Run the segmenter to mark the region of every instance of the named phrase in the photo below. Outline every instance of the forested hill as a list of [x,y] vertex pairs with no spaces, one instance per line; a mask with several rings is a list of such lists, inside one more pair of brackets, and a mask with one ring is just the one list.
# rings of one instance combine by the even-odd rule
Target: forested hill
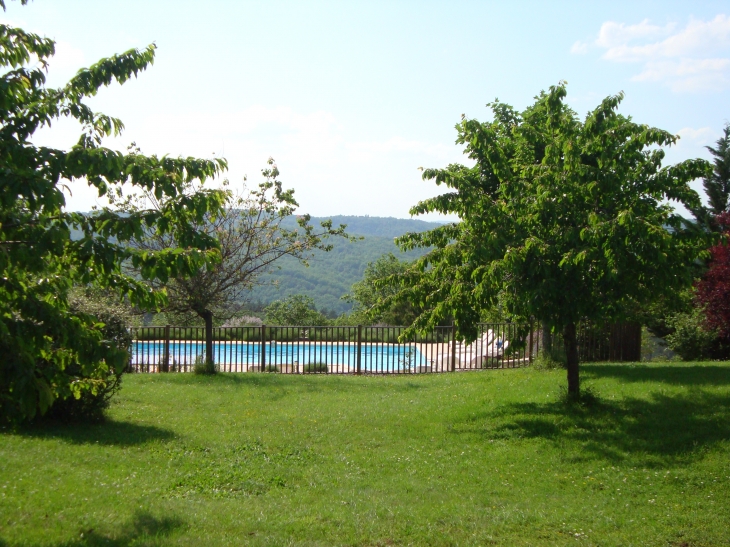
[[[331,219],[334,227],[343,224],[347,225],[347,232],[354,235],[382,237],[392,239],[408,232],[420,232],[429,230],[441,224],[414,219],[401,219],[390,217],[352,216],[337,215],[329,217],[312,217],[312,224],[317,226],[324,220]],[[290,217],[283,223],[288,227],[294,227],[295,217]]]
[[[289,258],[282,259],[279,264],[281,268],[262,278],[265,284],[253,290],[250,300],[252,304],[262,305],[292,294],[304,294],[312,297],[315,301],[318,309],[339,314],[349,310],[352,306],[340,298],[348,292],[352,284],[362,278],[366,266],[384,254],[391,252],[403,259],[413,259],[425,253],[419,250],[406,253],[401,253],[394,243],[394,238],[408,232],[426,231],[440,224],[413,219],[399,219],[388,217],[350,216],[332,216],[333,226],[347,224],[347,233],[365,237],[355,243],[341,240],[334,241],[334,249],[328,253],[317,252],[308,268]],[[312,223],[316,226],[326,218],[312,217]]]
[[[351,285],[361,279],[368,263],[373,262],[384,254],[391,252],[403,259],[413,260],[425,253],[421,249],[402,254],[393,242],[394,238],[409,232],[419,232],[435,228],[441,224],[412,219],[399,219],[390,217],[344,216],[339,215],[330,217],[312,217],[312,224],[317,227],[321,221],[331,218],[334,227],[346,223],[348,234],[361,236],[365,239],[351,242],[338,238],[333,240],[334,249],[328,253],[317,252],[307,268],[294,259],[286,257],[278,262],[279,268],[261,279],[264,284],[251,291],[249,301],[254,309],[258,309],[273,301],[294,294],[304,294],[313,298],[319,310],[338,315],[351,309],[351,305],[340,298],[349,292]],[[292,217],[285,220],[284,225],[290,228],[295,226],[296,219]],[[80,232],[72,230],[72,239],[80,237]]]

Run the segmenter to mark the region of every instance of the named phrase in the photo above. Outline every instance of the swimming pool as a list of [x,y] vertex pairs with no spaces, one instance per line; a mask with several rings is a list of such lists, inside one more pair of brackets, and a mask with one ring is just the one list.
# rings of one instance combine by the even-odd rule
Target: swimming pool
[[[338,371],[353,371],[357,369],[358,346],[354,344],[296,342],[290,343],[270,341],[264,345],[264,365],[289,366],[292,371],[294,366],[318,363],[323,363]],[[430,364],[415,345],[399,344],[363,344],[360,348],[360,370],[366,372],[390,372],[401,371]],[[223,370],[242,371],[262,365],[261,344],[257,342],[214,342],[214,360]],[[169,365],[186,368],[195,363],[196,357],[205,355],[205,343],[198,341],[171,341],[169,343]],[[155,367],[164,360],[165,342],[159,341],[135,341],[132,348],[131,365],[138,367],[150,366]]]

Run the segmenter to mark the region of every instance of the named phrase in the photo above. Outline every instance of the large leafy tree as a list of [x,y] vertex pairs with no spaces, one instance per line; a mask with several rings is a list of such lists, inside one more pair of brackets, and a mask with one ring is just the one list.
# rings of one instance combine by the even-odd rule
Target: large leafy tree
[[453,164],[444,169],[428,169],[422,175],[451,191],[413,206],[410,214],[439,213],[459,216],[459,221],[426,232],[406,234],[398,241],[403,248],[434,247],[397,280],[408,285],[392,299],[411,301],[425,310],[410,327],[410,331],[430,329],[443,319],[452,317],[459,336],[475,340],[480,312],[499,303],[516,321],[537,318],[563,334],[568,362],[568,388],[571,395],[580,394],[576,326],[583,319],[599,322],[621,318],[632,308],[691,283],[693,277],[687,267],[707,248],[701,235],[680,230],[681,220],[667,200],[695,207],[699,203],[698,196],[687,183],[708,173],[708,162],[697,159],[662,168],[663,147],[675,143],[676,137],[666,131],[640,124],[616,112],[624,94],[608,97],[582,120],[565,104],[566,88],[564,82],[537,96],[535,102],[521,113],[501,102],[490,103],[495,119],[485,122],[463,118],[457,127],[458,139],[474,166]]
[[[299,215],[293,228],[286,222],[298,208],[293,189],[284,189],[278,177],[279,171],[273,159],[269,159],[269,167],[262,171],[265,180],[255,189],[245,189],[237,194],[228,191],[224,210],[205,217],[203,221],[195,224],[198,230],[216,239],[220,248],[220,261],[198,269],[192,276],[184,272],[166,279],[154,279],[149,282],[154,288],[166,290],[168,297],[164,310],[183,320],[190,316],[204,320],[206,336],[206,361],[213,362],[213,318],[228,319],[243,306],[252,288],[261,282],[262,275],[272,270],[283,257],[292,257],[307,265],[315,250],[327,252],[333,248],[328,239],[333,236],[347,237],[344,224],[334,229],[331,220],[321,221],[318,227],[311,224],[309,215]],[[141,237],[133,236],[132,243],[136,248],[145,251],[156,252],[179,245],[175,234],[155,226],[146,231]],[[115,197],[120,210],[131,213],[142,211],[146,206],[159,212],[167,207],[170,196],[158,198],[149,192],[124,197],[120,195]],[[190,193],[196,189],[191,185]]]
[[[45,85],[45,69],[54,52],[54,41],[19,29],[0,24],[0,119],[0,355],[0,417],[18,420],[28,419],[48,408],[57,398],[80,397],[86,392],[95,393],[104,388],[107,376],[127,365],[127,352],[103,336],[103,327],[90,315],[69,305],[69,290],[75,285],[104,288],[142,307],[159,307],[166,300],[163,292],[151,290],[145,280],[162,279],[194,272],[218,256],[216,239],[195,229],[196,223],[221,210],[226,196],[220,191],[183,192],[191,180],[203,181],[220,173],[226,162],[120,153],[103,146],[104,137],[121,134],[122,121],[93,111],[84,101],[115,81],[121,84],[153,63],[155,46],[115,55],[78,72],[64,87],[50,88]],[[77,179],[85,180],[102,197],[119,185],[129,184],[167,199],[165,208],[121,215],[105,208],[90,216],[66,211],[62,184]],[[81,126],[79,139],[67,151],[33,144],[34,133],[61,118],[75,119]],[[128,241],[153,226],[161,232],[174,234],[178,246],[152,252],[127,246]],[[141,278],[125,275],[120,266],[127,260],[138,268]],[[72,240],[72,228],[82,235]]]
[[717,221],[718,216],[730,211],[730,124],[725,124],[723,136],[716,141],[716,147],[706,146],[713,157],[712,171],[703,179],[703,186],[708,198],[708,206],[700,205],[691,209],[700,227],[717,232],[722,231],[722,227]]

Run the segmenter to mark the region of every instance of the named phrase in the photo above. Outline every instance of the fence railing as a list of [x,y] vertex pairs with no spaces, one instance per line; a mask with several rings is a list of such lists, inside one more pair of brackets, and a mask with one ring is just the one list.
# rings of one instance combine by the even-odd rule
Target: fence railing
[[[641,360],[641,325],[636,322],[629,322],[611,323],[600,325],[583,322],[578,325],[577,333],[578,352],[580,362],[636,362]],[[551,346],[559,354],[564,353],[562,334],[558,333],[552,334],[550,343],[546,345],[545,334],[542,330],[535,334],[539,348]]]
[[[462,344],[455,339],[453,327],[437,327],[432,332],[401,343],[397,342],[405,327],[358,326],[337,327],[325,326],[270,326],[222,327],[213,329],[214,361],[222,372],[275,372],[287,374],[313,373],[318,374],[401,374],[430,373],[489,368],[512,368],[528,364],[539,351],[538,327],[520,330],[516,324],[499,323],[479,325],[480,337],[471,344]],[[134,327],[130,329],[133,340],[129,370],[133,372],[188,372],[194,368],[196,361],[202,362],[205,355],[205,333],[203,327]]]
[[583,324],[578,332],[579,348],[579,356],[581,360],[586,362],[593,361],[627,362],[641,361],[641,324],[634,322],[611,323],[600,327]]

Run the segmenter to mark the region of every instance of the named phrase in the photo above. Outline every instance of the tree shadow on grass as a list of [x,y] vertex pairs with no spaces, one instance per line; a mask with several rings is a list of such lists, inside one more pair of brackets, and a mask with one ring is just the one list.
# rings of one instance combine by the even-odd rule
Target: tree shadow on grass
[[452,432],[459,434],[475,434],[489,440],[516,441],[526,438],[544,439],[554,443],[569,457],[575,460],[598,459],[613,463],[630,462],[634,465],[649,467],[688,463],[702,458],[705,450],[730,439],[730,394],[720,394],[692,387],[686,394],[668,396],[654,392],[647,399],[627,398],[616,401],[598,398],[592,405],[586,406],[561,402],[529,403],[517,403],[505,405],[493,412],[475,415],[451,428]]
[[[125,524],[119,532],[109,535],[100,533],[93,529],[81,531],[76,539],[59,543],[56,547],[88,547],[105,546],[109,547],[150,546],[167,543],[163,541],[177,530],[186,526],[183,520],[169,517],[157,518],[145,512],[137,512],[129,523]],[[0,538],[0,547],[11,545]]]
[[107,420],[101,423],[67,423],[44,422],[27,425],[16,430],[15,434],[42,439],[59,439],[74,444],[94,444],[125,447],[139,445],[155,440],[168,441],[177,437],[173,431],[154,426],[114,420]]
[[584,379],[614,378],[628,382],[652,382],[688,386],[725,386],[730,385],[730,366],[714,365],[697,365],[669,364],[664,365],[630,364],[587,364],[581,366]]

